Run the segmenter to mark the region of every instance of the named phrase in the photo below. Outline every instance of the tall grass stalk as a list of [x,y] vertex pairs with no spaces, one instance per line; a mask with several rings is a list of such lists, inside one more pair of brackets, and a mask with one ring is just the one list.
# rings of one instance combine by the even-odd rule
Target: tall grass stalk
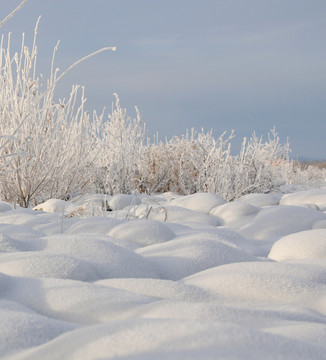
[[25,0],[23,1],[8,15],[0,22],[0,28],[12,17],[21,9],[28,0]]

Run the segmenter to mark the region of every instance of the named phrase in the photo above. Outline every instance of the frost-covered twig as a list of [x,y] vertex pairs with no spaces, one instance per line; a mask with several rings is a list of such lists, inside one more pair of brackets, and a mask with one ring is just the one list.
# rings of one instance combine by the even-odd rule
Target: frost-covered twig
[[15,13],[19,11],[28,0],[25,0],[21,2],[20,5],[17,6],[16,9],[15,9],[7,16],[0,22],[0,28],[2,27],[4,23],[6,23],[9,19],[15,15]]
[[103,48],[98,50],[92,53],[87,55],[80,59],[75,62],[70,66],[53,82],[52,86],[54,86],[70,71],[75,67],[86,60],[105,51],[110,51],[108,50],[115,51],[116,51],[116,47],[105,47]]

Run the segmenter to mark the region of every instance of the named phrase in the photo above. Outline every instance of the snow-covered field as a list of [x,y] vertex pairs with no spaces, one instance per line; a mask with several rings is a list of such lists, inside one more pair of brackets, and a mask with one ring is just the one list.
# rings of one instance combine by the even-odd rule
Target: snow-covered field
[[38,207],[39,211],[13,207],[5,202],[0,203],[0,359],[7,359],[165,359],[326,359],[326,188],[281,194],[250,194],[228,204],[214,194],[200,194],[181,196],[169,193],[155,196],[136,197],[119,195],[105,199],[113,212],[102,212],[102,197],[98,195],[86,196],[73,203],[52,200]]

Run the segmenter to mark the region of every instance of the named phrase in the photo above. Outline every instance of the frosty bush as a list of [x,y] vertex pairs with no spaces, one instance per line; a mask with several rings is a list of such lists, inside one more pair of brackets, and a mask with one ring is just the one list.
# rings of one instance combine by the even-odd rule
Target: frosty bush
[[165,143],[156,141],[155,141],[153,145],[147,142],[147,146],[143,148],[143,152],[139,170],[140,178],[139,186],[139,190],[146,193],[165,192],[170,191],[173,187],[173,179],[172,175],[173,171],[171,167],[171,161],[172,157],[171,153]]
[[[13,154],[22,153],[17,155],[10,162],[2,162],[2,168],[6,173],[1,178],[1,193],[5,200],[12,201],[16,198],[21,205],[28,206],[31,200],[48,196],[64,197],[69,193],[69,184],[74,176],[70,171],[78,169],[66,165],[72,160],[76,164],[83,160],[82,153],[85,148],[81,143],[87,120],[83,111],[84,98],[82,94],[81,105],[75,113],[77,94],[77,88],[73,89],[68,101],[55,104],[53,98],[55,73],[51,78],[46,88],[42,88],[41,79],[36,77],[35,71],[37,51],[35,41],[35,37],[31,52],[25,45],[23,36],[21,54],[16,53],[11,58],[10,51],[10,36],[8,36],[7,51],[3,47],[3,36],[1,43],[1,74],[0,111],[1,121],[0,125],[2,134],[12,134],[12,140],[2,148],[3,153]],[[73,145],[73,149],[66,148]]]
[[[230,154],[230,149],[229,142],[232,137],[232,133],[226,140],[223,133],[217,140],[212,136],[212,132],[205,133],[203,129],[199,134],[193,129],[180,137],[175,136],[171,140],[164,142],[158,142],[147,148],[144,157],[140,173],[142,174],[142,186],[147,192],[158,191],[172,191],[184,194],[189,194],[206,191],[213,192],[212,185],[213,176],[212,171],[216,171],[223,164],[228,161]],[[215,182],[219,180],[215,179]]]
[[291,167],[292,162],[289,157],[290,148],[288,141],[284,144],[280,144],[280,139],[275,129],[272,129],[268,136],[267,141],[263,141],[263,137],[258,137],[254,132],[249,140],[244,137],[239,155],[234,157],[232,163],[233,168],[232,181],[231,180],[232,188],[228,192],[228,198],[231,199],[250,193],[255,192],[264,193],[276,190],[283,184],[287,173]]
[[277,189],[285,182],[293,168],[292,162],[289,158],[289,143],[282,144],[274,128],[268,136],[268,140],[264,142],[262,137],[258,138],[254,133],[249,140],[244,139],[239,155],[231,156],[231,142],[233,132],[228,136],[224,133],[217,140],[212,136],[212,132],[206,133],[202,130],[199,134],[194,130],[189,131],[182,137],[173,137],[170,141],[156,143],[146,149],[140,171],[142,180],[142,187],[146,192],[159,191],[173,191],[183,194],[189,194],[197,192],[209,192],[218,194],[228,201],[252,192],[269,192]]
[[140,184],[140,177],[139,172],[140,164],[144,152],[145,130],[145,126],[142,121],[138,110],[136,107],[136,118],[128,117],[127,110],[121,107],[119,97],[115,94],[115,102],[112,107],[112,112],[108,116],[108,121],[103,121],[103,115],[98,118],[93,128],[95,131],[94,137],[96,138],[96,158],[95,162],[97,171],[95,183],[98,191],[112,195],[120,193],[129,194],[139,190]]
[[312,165],[304,166],[297,162],[293,162],[292,167],[286,174],[285,183],[288,184],[293,184],[297,185],[300,184],[303,188],[312,186],[317,187],[321,185],[325,185],[326,177],[326,169],[321,167],[321,169],[316,166]]
[[49,198],[66,198],[77,192],[89,191],[90,173],[92,169],[92,160],[90,156],[94,140],[91,136],[90,128],[91,124],[89,115],[84,108],[85,101],[84,90],[74,85],[68,99],[57,102],[54,99],[55,86],[65,73],[81,61],[101,51],[109,49],[105,48],[78,61],[64,72],[58,76],[58,69],[54,69],[54,58],[57,48],[55,48],[51,64],[50,78],[45,85],[42,78],[36,76],[36,67],[37,51],[36,40],[38,21],[34,33],[34,40],[31,49],[25,45],[25,39],[23,34],[21,50],[12,56],[10,52],[10,33],[5,48],[3,35],[1,39],[0,52],[0,126],[1,137],[0,150],[0,194],[2,199],[9,201],[16,201],[21,205],[27,207],[31,203],[36,204]]

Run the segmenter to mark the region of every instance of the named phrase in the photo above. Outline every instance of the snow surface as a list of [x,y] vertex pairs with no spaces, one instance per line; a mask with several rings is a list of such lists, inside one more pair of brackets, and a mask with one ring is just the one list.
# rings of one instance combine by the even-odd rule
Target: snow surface
[[[214,194],[199,194],[182,196],[170,193],[151,196],[115,196],[89,195],[67,202],[52,200],[38,206],[35,210],[18,208],[0,201],[0,359],[79,359],[306,359],[326,359],[326,188],[284,194],[250,194],[228,204]],[[112,211],[105,212],[106,204]]]

